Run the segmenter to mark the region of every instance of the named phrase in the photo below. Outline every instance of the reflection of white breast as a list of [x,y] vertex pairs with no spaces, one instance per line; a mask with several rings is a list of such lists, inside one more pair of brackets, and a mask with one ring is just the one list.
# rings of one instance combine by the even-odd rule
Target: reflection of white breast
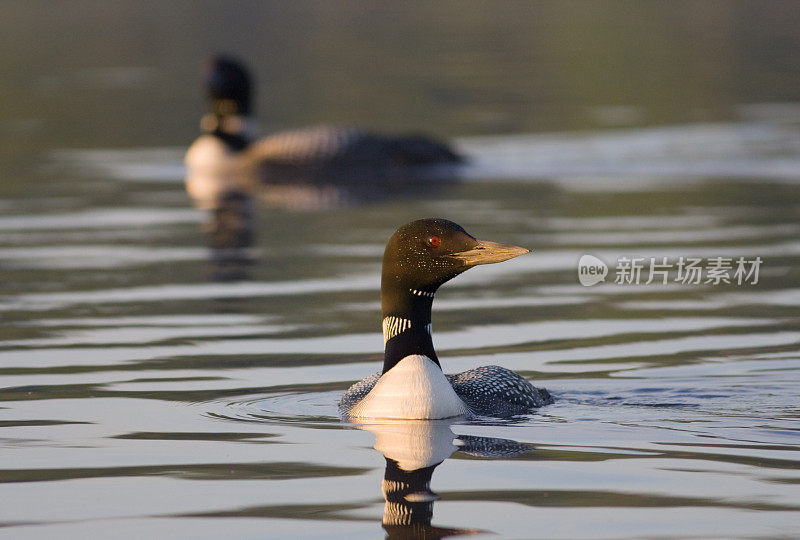
[[418,420],[414,421],[395,421],[366,424],[361,428],[374,433],[376,437],[375,448],[385,456],[397,462],[399,468],[406,471],[412,471],[440,463],[449,457],[458,448],[453,442],[455,436],[451,429],[449,421],[438,421]]
[[388,371],[382,375],[370,392],[352,408],[349,414],[350,418],[403,419],[437,419],[469,414],[467,406],[457,395],[439,367],[428,357],[420,355],[410,355],[404,358]]
[[216,207],[221,195],[227,191],[234,190],[241,191],[246,190],[248,183],[247,171],[242,157],[237,153],[233,152],[220,140],[216,137],[211,135],[203,135],[192,144],[186,153],[185,162],[187,170],[186,179],[186,188],[198,208],[208,209]]

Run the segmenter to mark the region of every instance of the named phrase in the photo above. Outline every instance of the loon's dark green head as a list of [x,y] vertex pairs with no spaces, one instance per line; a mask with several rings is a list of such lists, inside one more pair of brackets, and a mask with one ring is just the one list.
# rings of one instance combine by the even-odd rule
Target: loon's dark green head
[[382,302],[385,314],[390,311],[397,292],[404,292],[411,290],[432,294],[444,283],[470,268],[477,265],[501,262],[529,252],[526,248],[479,240],[473,237],[457,224],[449,220],[437,218],[429,218],[411,222],[399,228],[389,240],[384,253],[382,275]]
[[205,84],[211,113],[221,117],[238,115],[243,116],[249,115],[251,111],[251,104],[252,84],[250,75],[242,63],[228,56],[221,55],[210,58],[205,64]]

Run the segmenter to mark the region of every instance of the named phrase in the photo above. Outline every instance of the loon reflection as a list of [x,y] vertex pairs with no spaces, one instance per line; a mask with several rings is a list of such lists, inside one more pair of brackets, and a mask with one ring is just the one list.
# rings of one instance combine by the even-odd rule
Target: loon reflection
[[318,126],[277,133],[258,139],[252,116],[252,77],[240,61],[225,56],[217,56],[207,62],[205,76],[208,111],[201,121],[202,133],[186,152],[186,187],[196,206],[210,213],[206,229],[209,243],[214,250],[234,249],[239,250],[253,243],[255,224],[254,200],[262,200],[266,205],[294,210],[321,209],[401,197],[430,195],[453,180],[463,159],[446,144],[421,135],[390,136],[342,126]]
[[510,457],[522,454],[533,449],[532,445],[504,439],[463,435],[456,436],[451,428],[452,422],[441,420],[405,420],[358,425],[376,435],[375,449],[381,452],[387,461],[381,488],[385,501],[382,524],[388,538],[443,538],[456,535],[484,534],[489,531],[432,526],[434,502],[440,497],[429,487],[434,470],[455,452],[481,457]]

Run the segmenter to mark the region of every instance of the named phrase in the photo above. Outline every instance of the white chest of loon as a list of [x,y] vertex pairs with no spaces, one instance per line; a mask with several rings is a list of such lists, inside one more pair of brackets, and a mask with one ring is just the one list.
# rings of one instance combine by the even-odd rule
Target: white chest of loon
[[440,419],[470,414],[468,407],[455,392],[450,382],[445,376],[440,367],[425,355],[409,355],[401,360],[381,377],[367,395],[351,409],[349,415],[353,418],[400,419]]

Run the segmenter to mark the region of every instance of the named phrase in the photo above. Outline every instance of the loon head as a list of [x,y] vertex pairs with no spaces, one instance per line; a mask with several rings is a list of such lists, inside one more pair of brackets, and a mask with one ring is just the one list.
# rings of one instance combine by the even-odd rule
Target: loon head
[[434,294],[441,285],[468,269],[478,265],[501,262],[529,252],[526,248],[480,240],[472,236],[456,223],[445,219],[429,218],[411,222],[399,228],[389,240],[384,253],[382,273],[381,294],[385,348],[384,373],[408,355],[417,354],[426,356],[438,364],[430,333],[431,309]]
[[252,87],[250,75],[242,63],[228,56],[216,56],[207,60],[204,65],[204,78],[209,111],[201,118],[201,128],[204,133],[213,135],[223,143],[228,151],[235,153],[245,149],[253,139],[252,121],[250,120]]
[[235,115],[246,116],[250,114],[251,98],[251,77],[243,64],[230,57],[221,55],[210,58],[205,65],[205,82],[211,113],[220,116],[231,116]]

